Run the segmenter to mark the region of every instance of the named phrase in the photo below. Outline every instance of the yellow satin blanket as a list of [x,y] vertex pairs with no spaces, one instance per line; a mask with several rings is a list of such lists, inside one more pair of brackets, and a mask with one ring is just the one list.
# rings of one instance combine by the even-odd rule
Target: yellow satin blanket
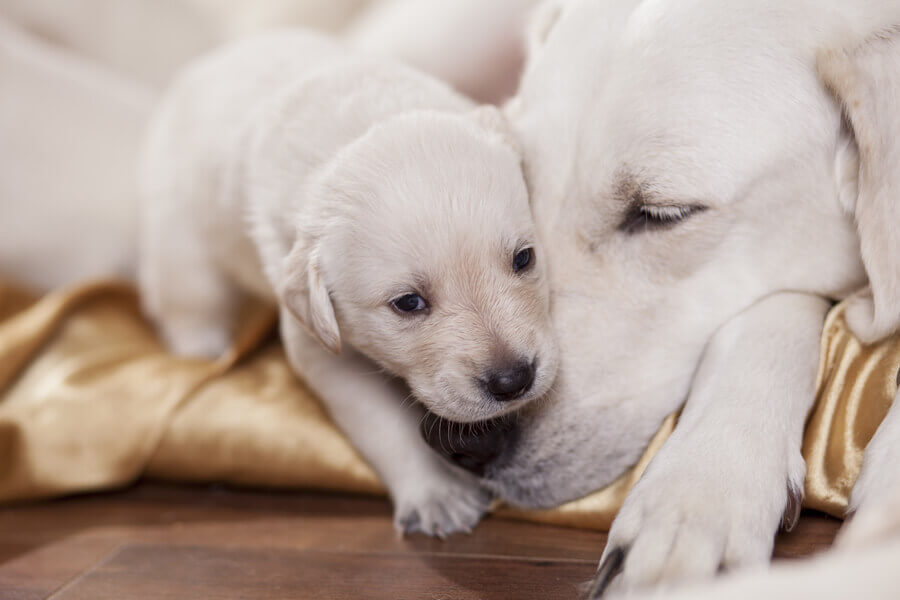
[[[38,299],[8,283],[0,282],[0,503],[122,487],[142,476],[192,482],[218,482],[258,486],[384,493],[377,477],[330,421],[318,402],[291,373],[274,333],[275,313],[257,306],[246,309],[234,348],[216,362],[176,358],[165,351],[140,313],[134,290],[124,284],[100,283],[61,290]],[[860,466],[863,449],[886,413],[896,391],[900,354],[900,336],[876,347],[862,347],[846,330],[840,305],[829,314],[823,336],[817,402],[809,420],[803,450],[808,464],[805,505],[841,517]],[[667,419],[638,464],[609,487],[553,510],[527,511],[499,508],[499,514],[566,525],[606,529],[626,494],[676,424],[674,416]]]

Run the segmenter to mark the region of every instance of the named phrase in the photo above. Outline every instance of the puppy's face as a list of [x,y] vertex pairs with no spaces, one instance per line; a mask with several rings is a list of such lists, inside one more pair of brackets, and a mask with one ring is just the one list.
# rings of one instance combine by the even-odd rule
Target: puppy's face
[[375,128],[344,151],[320,183],[319,194],[327,205],[318,240],[319,267],[343,340],[391,372],[405,378],[416,397],[435,413],[456,421],[480,420],[508,412],[545,393],[555,377],[558,359],[549,319],[549,299],[544,253],[538,243],[518,154],[504,137],[499,113],[484,109],[468,115],[446,115],[424,112],[396,118]]
[[498,493],[523,505],[549,505],[574,498],[605,485],[634,464],[663,419],[684,401],[705,346],[719,326],[766,295],[786,289],[840,297],[864,282],[856,231],[841,202],[842,150],[846,144],[839,107],[816,74],[816,51],[842,19],[803,3],[719,1],[671,2],[594,1],[569,3],[528,67],[519,96],[509,110],[523,147],[536,221],[547,244],[555,325],[561,349],[560,376],[548,401],[526,407],[517,421],[517,434],[484,473]]

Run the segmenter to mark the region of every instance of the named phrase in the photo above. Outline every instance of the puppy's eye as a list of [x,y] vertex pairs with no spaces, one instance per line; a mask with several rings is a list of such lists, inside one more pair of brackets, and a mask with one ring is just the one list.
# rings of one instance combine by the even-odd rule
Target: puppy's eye
[[417,294],[406,294],[391,301],[391,306],[397,311],[401,313],[415,313],[425,310],[428,306],[424,299]]
[[534,251],[530,248],[524,248],[520,250],[514,255],[512,264],[514,272],[519,273],[529,268],[534,262]]
[[668,229],[687,219],[691,216],[706,209],[703,205],[654,205],[644,204],[633,206],[626,215],[618,229],[626,234],[634,234],[646,231]]

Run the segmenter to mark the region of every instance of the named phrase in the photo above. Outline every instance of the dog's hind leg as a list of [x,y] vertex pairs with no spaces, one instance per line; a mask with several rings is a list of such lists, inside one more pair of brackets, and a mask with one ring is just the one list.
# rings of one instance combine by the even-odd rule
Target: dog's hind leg
[[[209,213],[204,202],[211,192],[200,184],[205,180],[202,172],[189,161],[179,164],[173,159],[173,164],[163,164],[142,174],[141,238],[138,265],[138,279],[144,311],[154,322],[169,348],[179,355],[215,358],[229,348],[231,323],[241,294],[213,259],[213,244],[218,242],[205,232],[202,219]],[[151,143],[150,158],[165,158],[165,146],[156,150]]]
[[221,183],[226,148],[217,152],[207,141],[209,133],[200,122],[197,109],[191,102],[191,89],[187,87],[165,98],[150,125],[144,143],[139,172],[139,186],[141,197],[138,279],[144,311],[155,323],[170,349],[185,356],[217,357],[229,347],[233,317],[241,295],[239,289],[223,270],[223,258],[234,244],[231,221]]
[[144,309],[157,326],[168,347],[175,353],[187,356],[215,358],[225,352],[230,344],[232,323],[240,295],[237,289],[215,265],[201,239],[184,222],[173,220],[163,226],[152,227],[144,234],[153,236],[153,240],[144,244],[139,260],[139,278]]

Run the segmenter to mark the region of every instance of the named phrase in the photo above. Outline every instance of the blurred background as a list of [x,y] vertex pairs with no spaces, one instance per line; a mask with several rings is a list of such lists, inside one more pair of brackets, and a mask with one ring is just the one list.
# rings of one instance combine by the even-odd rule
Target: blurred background
[[[44,290],[100,275],[129,276],[134,263],[136,226],[135,162],[143,128],[159,93],[184,63],[218,45],[268,29],[300,26],[329,32],[364,52],[396,58],[445,80],[480,102],[500,103],[515,91],[523,58],[523,32],[528,15],[536,0],[0,0],[0,273]],[[62,248],[79,248],[77,260],[68,260]]]

